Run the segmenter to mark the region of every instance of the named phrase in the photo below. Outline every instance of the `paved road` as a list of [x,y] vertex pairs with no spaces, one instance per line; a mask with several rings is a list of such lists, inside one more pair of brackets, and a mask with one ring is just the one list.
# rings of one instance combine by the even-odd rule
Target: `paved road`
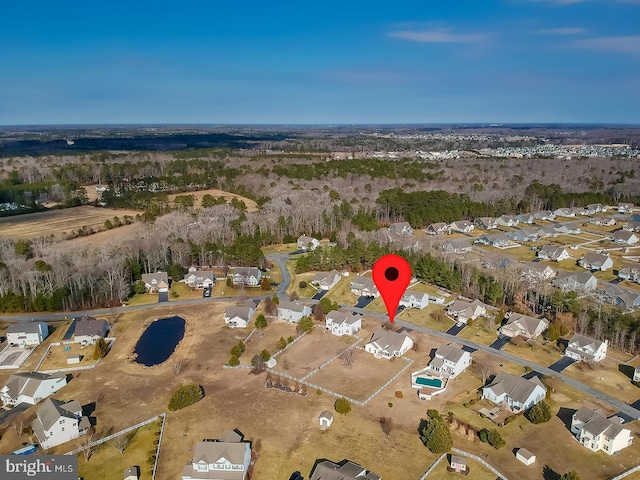
[[286,292],[289,286],[291,279],[290,273],[287,268],[286,261],[290,258],[290,254],[271,254],[266,256],[266,258],[276,263],[279,267],[281,271],[281,280],[276,293],[279,298],[283,299],[288,300],[288,295],[287,297]]

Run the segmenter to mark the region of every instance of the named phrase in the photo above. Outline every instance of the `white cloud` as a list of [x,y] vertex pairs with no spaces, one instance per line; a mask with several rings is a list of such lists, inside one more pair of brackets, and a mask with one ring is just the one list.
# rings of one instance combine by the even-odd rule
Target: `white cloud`
[[610,52],[640,55],[640,35],[628,35],[626,36],[597,37],[576,41],[572,43],[572,47],[593,51]]
[[423,43],[476,43],[486,41],[489,37],[485,34],[456,34],[446,30],[424,30],[420,31],[414,30],[404,30],[402,31],[392,32],[387,35],[390,37],[408,41]]
[[540,35],[578,35],[586,33],[586,29],[579,27],[561,27],[559,28],[550,28],[537,30],[533,33]]

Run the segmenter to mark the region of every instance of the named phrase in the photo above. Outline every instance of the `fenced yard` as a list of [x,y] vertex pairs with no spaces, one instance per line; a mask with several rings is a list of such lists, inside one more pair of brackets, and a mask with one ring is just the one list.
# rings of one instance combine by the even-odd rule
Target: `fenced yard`
[[[93,359],[94,345],[88,345],[84,346],[78,343],[70,344],[52,344],[46,354],[44,359],[38,369],[38,371],[45,371],[61,369],[86,367],[95,365],[98,361]],[[67,364],[67,356],[80,355],[81,359],[79,363],[71,364]]]

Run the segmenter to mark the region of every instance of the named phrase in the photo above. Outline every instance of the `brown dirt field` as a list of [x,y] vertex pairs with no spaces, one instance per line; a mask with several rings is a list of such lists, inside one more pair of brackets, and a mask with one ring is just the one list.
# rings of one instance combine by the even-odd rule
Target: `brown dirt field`
[[575,363],[571,365],[563,371],[564,374],[584,384],[589,385],[618,399],[630,403],[637,401],[640,397],[640,389],[632,384],[630,378],[619,370],[619,364],[614,360],[607,358],[602,361],[594,364],[592,369],[588,366]]
[[388,360],[375,358],[370,354],[357,348],[354,352],[354,361],[351,369],[339,359],[335,359],[327,366],[307,379],[308,381],[357,400],[364,401],[394,375],[408,364],[405,360],[398,358]]
[[[296,325],[285,321],[276,321],[269,324],[269,326],[255,332],[246,344],[246,349],[240,359],[242,365],[250,365],[252,357],[265,349],[271,354],[278,350],[277,343],[282,336],[286,339],[290,336],[297,337],[296,329]],[[243,331],[245,337],[249,335],[254,328],[252,323],[250,328],[242,329],[237,329]],[[255,314],[254,319],[258,316]]]
[[216,189],[210,189],[206,190],[180,193],[168,195],[168,200],[173,201],[176,196],[192,195],[196,198],[195,206],[198,207],[201,205],[202,197],[207,194],[209,194],[215,198],[224,197],[229,203],[232,198],[236,198],[243,201],[247,207],[247,212],[253,212],[259,210],[256,202],[246,197]]
[[[39,369],[39,371],[44,371],[56,369],[62,369],[88,366],[96,364],[96,360],[93,360],[94,345],[84,346],[84,347],[79,344],[70,344],[68,345],[64,345],[52,346],[47,355],[47,357]],[[81,354],[81,363],[69,365],[66,360],[68,355],[72,355],[75,354]],[[71,349],[65,352],[65,347],[69,347]]]
[[[103,230],[105,221],[116,216],[122,219],[126,215],[134,216],[140,212],[133,210],[127,210],[100,208],[88,206],[78,207],[19,215],[10,217],[0,218],[1,237],[13,239],[29,239],[44,236],[54,235],[57,239],[63,239],[63,232],[69,233],[73,230],[77,230],[84,226],[90,227],[96,230]],[[125,227],[121,227],[105,232],[111,241],[115,232]],[[86,239],[94,240],[92,235]]]

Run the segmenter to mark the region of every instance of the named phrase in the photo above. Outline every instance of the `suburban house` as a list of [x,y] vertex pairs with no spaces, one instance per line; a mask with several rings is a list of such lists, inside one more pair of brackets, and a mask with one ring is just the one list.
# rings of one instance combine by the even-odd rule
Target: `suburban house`
[[301,235],[297,240],[297,248],[300,250],[307,250],[311,251],[315,249],[320,246],[320,242],[318,239],[304,235]]
[[409,350],[413,345],[413,341],[406,332],[399,333],[379,327],[372,335],[369,342],[364,347],[365,351],[369,352],[377,358],[391,358],[395,356],[401,356]]
[[636,367],[634,370],[633,381],[639,382],[640,380],[640,367]]
[[184,277],[185,284],[192,288],[199,289],[208,288],[214,286],[216,282],[216,277],[215,272],[211,271],[203,270],[194,270],[188,272]]
[[522,277],[529,282],[545,281],[553,278],[557,274],[556,270],[551,267],[550,266],[540,262],[523,262],[518,268]]
[[445,377],[454,378],[465,370],[471,363],[471,354],[456,343],[452,343],[439,346],[435,351],[434,356],[427,366],[427,370],[441,377]]
[[554,231],[558,234],[564,235],[571,234],[577,234],[581,233],[581,229],[578,227],[574,225],[568,224],[562,224],[553,227]]
[[452,254],[459,255],[466,253],[472,250],[472,246],[467,239],[462,239],[457,241],[449,241],[443,242],[440,248],[441,251]]
[[497,248],[504,248],[509,245],[511,241],[505,233],[498,233],[491,235],[485,235],[478,238],[475,242],[476,243],[488,245]]
[[618,417],[614,415],[607,418],[604,414],[597,410],[593,410],[586,407],[581,407],[578,411],[573,414],[571,424],[571,431],[582,445],[593,451],[603,450],[607,454],[612,455],[631,445],[633,440],[630,430],[622,426],[622,420]]
[[246,328],[249,323],[250,323],[255,312],[256,306],[252,301],[248,301],[242,306],[233,306],[229,307],[225,310],[224,317],[225,324],[231,328]]
[[482,217],[475,219],[474,224],[476,227],[481,229],[488,230],[497,228],[497,226],[496,219],[492,217]]
[[623,226],[623,230],[628,231],[636,232],[640,232],[640,220],[628,220],[626,224]]
[[608,341],[606,340],[602,341],[591,338],[581,334],[576,333],[570,340],[568,345],[563,355],[578,361],[593,362],[598,362],[604,359],[606,356]]
[[517,459],[527,466],[533,464],[536,460],[536,456],[533,454],[528,450],[524,448],[519,448],[516,453],[516,459]]
[[403,235],[411,235],[414,233],[414,229],[410,225],[408,222],[399,222],[391,224],[388,231],[391,233]]
[[590,271],[576,272],[572,272],[560,271],[554,279],[551,284],[564,291],[570,291],[587,292],[594,291],[597,287],[597,279]]
[[331,426],[333,422],[334,418],[332,412],[325,410],[319,415],[318,419],[321,430],[325,430]]
[[158,272],[154,273],[142,274],[141,279],[144,283],[148,293],[157,293],[162,289],[167,291],[169,286],[169,282],[168,277],[166,272]]
[[634,204],[630,203],[619,203],[618,206],[618,212],[621,213],[632,213],[634,209]]
[[551,245],[543,245],[537,252],[537,257],[541,259],[555,261],[557,262],[569,259],[573,258],[572,257],[568,250],[564,247],[555,246]]
[[559,217],[572,218],[576,216],[576,214],[574,210],[570,208],[561,208],[557,209],[553,212],[556,217]]
[[37,438],[40,445],[43,450],[53,447],[72,440],[86,433],[90,426],[89,418],[82,415],[82,408],[80,404],[77,400],[73,400],[66,403],[49,397],[36,412],[36,418],[31,424],[33,431]]
[[408,308],[412,308],[423,309],[428,305],[429,301],[429,294],[421,292],[414,291],[416,290],[407,289],[401,298],[399,305]]
[[536,229],[520,229],[513,231],[507,232],[507,238],[514,242],[532,242],[536,241],[538,236]]
[[487,386],[483,388],[482,398],[485,398],[498,405],[502,405],[515,413],[526,410],[530,408],[545,398],[546,393],[546,389],[539,379],[535,375],[530,379],[526,379],[522,377],[508,374],[502,371],[497,374],[492,382]]
[[84,317],[75,320],[75,329],[73,335],[74,342],[84,344],[93,344],[100,338],[105,338],[109,330],[109,325],[107,321],[103,319],[98,319],[91,317]]
[[530,224],[532,224],[534,220],[534,215],[529,213],[525,214],[521,214],[516,216],[516,220],[517,219],[519,223]]
[[324,460],[316,463],[314,468],[310,475],[310,480],[381,480],[381,476],[373,472],[368,471],[361,466],[351,461],[345,459],[338,463],[335,463],[328,460]]
[[502,215],[496,219],[496,224],[500,226],[511,227],[518,225],[519,222],[517,218],[513,216],[507,215]]
[[259,268],[255,267],[236,267],[228,274],[232,279],[232,283],[235,285],[259,286],[262,278],[262,273]]
[[450,233],[450,229],[449,225],[443,222],[437,222],[439,223],[434,223],[429,225],[426,230],[427,234],[434,235],[441,235],[448,234]]
[[312,312],[311,307],[310,307],[299,302],[280,301],[278,305],[278,319],[293,323],[297,323],[305,316],[310,316]]
[[33,346],[39,345],[43,340],[47,338],[49,333],[47,324],[43,322],[26,322],[24,323],[14,323],[9,326],[6,331],[7,343],[10,345],[16,345],[20,347]]
[[514,259],[509,256],[502,255],[499,253],[488,253],[480,261],[483,268],[492,269],[504,269],[514,263]]
[[251,442],[244,440],[244,435],[237,430],[224,433],[219,440],[204,440],[195,444],[193,459],[183,468],[181,480],[209,479],[214,480],[247,480],[249,476],[249,468],[252,462],[251,457]]
[[457,299],[448,307],[447,311],[448,315],[454,318],[459,322],[466,323],[469,319],[474,320],[481,316],[486,315],[486,305],[477,299],[471,302],[468,302],[464,300]]
[[589,204],[585,207],[584,208],[587,213],[593,215],[593,214],[602,212],[606,211],[606,209],[602,204],[598,203],[594,204]]
[[555,220],[555,215],[552,211],[548,210],[544,211],[540,211],[533,214],[535,220],[547,221],[551,221]]
[[617,273],[618,278],[625,280],[632,281],[630,282],[640,283],[640,263],[638,264],[628,264],[623,266]]
[[57,374],[53,375],[34,372],[32,373],[18,373],[11,375],[5,384],[0,390],[0,399],[4,405],[14,406],[23,403],[34,405],[56,392],[67,384],[66,375],[62,374]]
[[310,282],[310,283],[318,288],[318,289],[328,291],[339,282],[341,277],[340,273],[335,270],[328,272],[317,272]]
[[607,303],[618,306],[623,309],[632,309],[640,306],[640,292],[633,290],[623,288],[618,285],[608,283],[604,285],[602,289],[598,293],[601,301]]
[[466,474],[468,473],[467,462],[465,457],[451,454],[450,457],[450,466],[446,470],[458,473]]
[[520,336],[526,339],[532,339],[537,337],[543,333],[549,326],[549,322],[543,318],[536,318],[514,312],[511,312],[504,316],[509,319],[505,324],[501,326],[499,330],[501,334],[513,338]]
[[628,231],[623,229],[624,230],[619,230],[615,232],[612,237],[612,240],[616,243],[624,245],[633,245],[638,243],[639,239],[635,232]]
[[325,326],[326,329],[331,331],[331,333],[338,336],[347,335],[353,335],[362,328],[362,316],[358,314],[351,314],[353,312],[333,310],[326,315]]
[[372,279],[372,278],[361,276],[356,276],[351,282],[350,287],[350,291],[355,294],[359,296],[372,297],[376,298],[380,296],[379,292]]
[[602,254],[594,252],[587,252],[582,259],[578,260],[578,264],[584,268],[591,270],[599,270],[604,271],[609,269],[613,267],[613,262],[609,255]]
[[602,226],[613,226],[617,223],[615,218],[611,217],[596,217],[591,219],[589,223],[593,225]]
[[126,480],[139,480],[140,474],[139,470],[140,470],[138,466],[133,466],[126,468],[123,472],[123,479]]
[[464,220],[462,221],[456,221],[450,224],[450,227],[451,231],[455,231],[463,233],[469,233],[475,229],[474,225],[468,221]]

